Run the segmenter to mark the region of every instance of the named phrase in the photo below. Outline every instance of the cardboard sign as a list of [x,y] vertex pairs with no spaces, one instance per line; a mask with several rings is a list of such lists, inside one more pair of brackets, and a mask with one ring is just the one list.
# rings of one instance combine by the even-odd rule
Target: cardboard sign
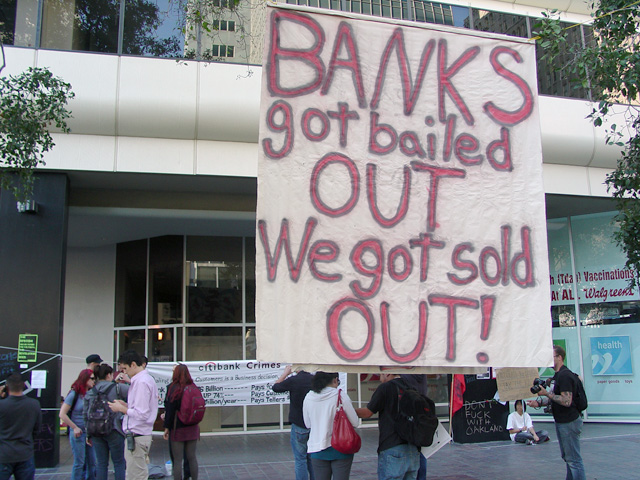
[[529,398],[536,395],[531,393],[530,389],[533,384],[533,380],[538,377],[538,368],[501,368],[496,371],[497,386],[500,401],[514,401]]
[[379,365],[429,367],[446,371],[465,367],[550,365],[551,359],[549,280],[534,45],[521,39],[428,24],[388,23],[379,18],[349,16],[277,5],[267,7],[261,112],[257,215],[256,296],[257,354],[259,360],[300,364],[345,365],[367,371]]

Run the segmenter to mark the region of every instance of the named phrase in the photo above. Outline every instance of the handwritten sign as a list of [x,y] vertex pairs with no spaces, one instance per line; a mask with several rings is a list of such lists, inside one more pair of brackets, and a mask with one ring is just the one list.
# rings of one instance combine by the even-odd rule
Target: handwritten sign
[[439,366],[446,371],[456,367],[535,366],[551,364],[551,336],[549,283],[540,134],[537,103],[534,44],[518,39],[432,25],[393,24],[368,17],[343,16],[280,6],[268,6],[263,75],[258,183],[256,281],[257,357],[264,361],[276,359],[287,363],[358,366],[362,372],[379,365]]
[[534,396],[530,390],[533,384],[533,380],[538,377],[538,368],[500,368],[496,372],[497,385],[500,401],[512,401],[524,399]]
[[15,372],[19,372],[18,357],[18,351],[9,351],[4,349],[0,349],[0,382],[4,381],[8,376]]
[[37,361],[37,354],[38,334],[20,334],[18,342],[18,362],[32,363]]

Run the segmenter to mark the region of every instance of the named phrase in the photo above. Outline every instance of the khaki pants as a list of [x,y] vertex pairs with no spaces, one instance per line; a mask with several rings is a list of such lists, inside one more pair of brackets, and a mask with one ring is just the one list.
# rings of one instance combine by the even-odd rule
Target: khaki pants
[[133,452],[129,451],[125,445],[126,476],[126,480],[148,480],[148,469],[149,453],[152,440],[152,436],[149,435],[134,437],[135,443],[135,448]]

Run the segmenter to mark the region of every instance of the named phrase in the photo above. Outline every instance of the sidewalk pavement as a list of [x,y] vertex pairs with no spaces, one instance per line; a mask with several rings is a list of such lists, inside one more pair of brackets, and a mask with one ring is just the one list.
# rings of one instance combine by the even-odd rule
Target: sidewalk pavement
[[[444,447],[428,460],[428,480],[510,480],[565,479],[565,465],[561,458],[553,424],[538,422],[537,426],[550,432],[552,439],[544,444],[528,446],[507,441],[467,444],[450,444]],[[202,438],[198,446],[199,480],[295,480],[294,469],[288,432],[278,433],[210,436]],[[640,424],[610,424],[588,423],[583,428],[581,447],[588,480],[640,479]],[[360,428],[359,432],[363,440],[363,448],[355,455],[350,478],[361,480],[376,480],[378,428]],[[68,439],[61,436],[60,445],[60,465],[54,469],[37,469],[36,480],[59,480],[69,478],[73,461]],[[151,464],[164,465],[169,458],[167,443],[159,436],[154,436],[151,454]],[[111,471],[108,479],[114,479]]]

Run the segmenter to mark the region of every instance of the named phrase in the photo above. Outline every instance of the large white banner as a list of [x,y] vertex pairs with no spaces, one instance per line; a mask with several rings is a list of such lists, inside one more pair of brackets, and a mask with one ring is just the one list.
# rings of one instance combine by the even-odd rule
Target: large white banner
[[[274,393],[271,388],[283,372],[286,365],[253,361],[210,361],[206,362],[180,362],[187,366],[194,382],[201,390],[207,407],[220,406],[265,405],[283,403],[289,403],[289,393]],[[171,383],[175,362],[152,362],[147,365],[147,370],[154,379],[158,388],[159,406],[164,407],[167,386]]]
[[423,366],[449,371],[462,367],[509,367],[546,366],[552,364],[549,280],[534,45],[526,40],[428,24],[389,23],[381,19],[270,5],[267,14],[262,91],[258,184],[256,282],[257,357],[264,361],[341,366],[376,372],[378,366]]

